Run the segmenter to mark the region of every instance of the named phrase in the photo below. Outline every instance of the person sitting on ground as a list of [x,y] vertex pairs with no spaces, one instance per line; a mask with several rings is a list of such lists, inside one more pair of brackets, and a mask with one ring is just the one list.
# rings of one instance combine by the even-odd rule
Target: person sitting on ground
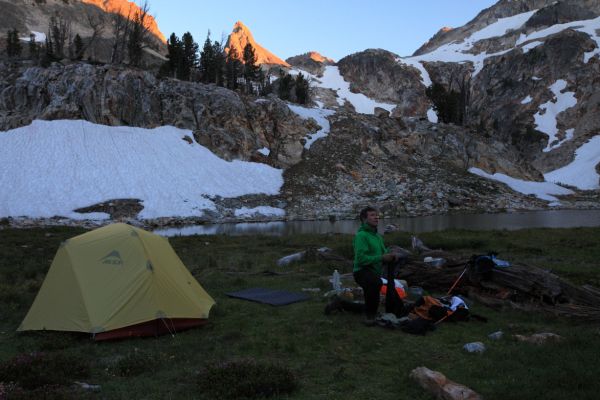
[[384,244],[383,237],[378,233],[377,228],[379,221],[378,211],[372,207],[365,207],[360,213],[361,225],[353,240],[354,256],[354,267],[353,272],[354,278],[357,284],[362,287],[365,301],[365,314],[366,318],[364,322],[367,326],[375,325],[380,299],[380,291],[382,284],[381,278],[382,274],[382,263],[391,263],[396,260],[396,256],[390,253]]

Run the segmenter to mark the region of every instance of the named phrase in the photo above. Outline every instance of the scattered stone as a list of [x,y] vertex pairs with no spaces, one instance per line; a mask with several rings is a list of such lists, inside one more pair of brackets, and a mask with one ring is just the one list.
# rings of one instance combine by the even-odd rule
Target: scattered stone
[[399,227],[393,224],[389,224],[385,226],[384,233],[390,233],[399,231],[400,229]]
[[495,332],[488,335],[488,339],[489,338],[493,340],[500,340],[503,336],[504,334],[502,330]]
[[380,107],[375,107],[374,109],[374,113],[376,117],[381,118],[387,118],[390,116],[390,112],[387,110]]
[[472,342],[464,345],[463,348],[466,351],[470,353],[483,353],[486,349],[485,345],[481,342]]
[[85,390],[94,391],[100,391],[101,389],[101,385],[87,384],[89,383],[75,381],[74,384],[81,388]]
[[518,341],[539,345],[548,343],[549,342],[559,342],[565,339],[563,337],[553,333],[547,332],[539,333],[533,334],[529,336],[516,334],[512,336]]
[[277,266],[286,266],[293,262],[300,261],[304,259],[306,255],[306,251],[301,251],[303,252],[294,253],[287,256],[285,256],[281,258],[276,262]]
[[481,396],[471,389],[465,386],[447,379],[446,376],[439,372],[431,370],[425,367],[419,367],[410,372],[410,378],[414,380],[423,388],[440,400],[482,400]]

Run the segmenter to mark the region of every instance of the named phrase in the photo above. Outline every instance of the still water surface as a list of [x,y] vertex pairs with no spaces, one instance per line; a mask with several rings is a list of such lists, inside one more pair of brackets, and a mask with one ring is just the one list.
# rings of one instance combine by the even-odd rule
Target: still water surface
[[[380,220],[380,232],[389,224],[395,225],[404,231],[416,233],[453,229],[489,230],[500,229],[514,230],[528,228],[539,228],[543,227],[552,228],[589,227],[600,226],[600,210],[550,210],[512,213],[439,215],[419,217],[406,217]],[[212,235],[218,234],[235,235],[247,235],[260,234],[281,236],[298,234],[355,233],[359,224],[357,220],[344,220],[335,222],[323,221],[295,221],[273,222],[236,223],[193,225],[181,227],[157,229],[155,233],[165,236]]]

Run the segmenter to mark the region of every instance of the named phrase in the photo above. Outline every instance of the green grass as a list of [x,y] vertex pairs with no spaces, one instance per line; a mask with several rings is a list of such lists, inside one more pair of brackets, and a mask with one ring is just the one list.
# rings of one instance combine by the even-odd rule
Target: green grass
[[[172,336],[97,343],[84,334],[45,332],[15,333],[16,329],[33,301],[61,241],[85,231],[80,229],[58,228],[0,231],[0,361],[5,363],[21,354],[35,352],[76,358],[91,368],[86,382],[101,385],[100,393],[77,392],[75,398],[210,399],[211,394],[202,378],[215,365],[237,365],[252,360],[259,365],[278,366],[283,376],[294,376],[297,382],[296,391],[275,398],[294,399],[431,399],[408,376],[413,367],[424,366],[437,370],[477,391],[486,399],[596,399],[600,388],[596,374],[600,342],[600,330],[598,326],[516,311],[498,312],[474,304],[474,311],[489,318],[489,322],[448,323],[424,337],[378,328],[362,327],[359,316],[347,314],[323,315],[325,302],[321,294],[314,294],[310,301],[277,308],[228,298],[226,292],[254,286],[294,290],[316,287],[326,290],[333,265],[312,260],[282,268],[274,264],[279,257],[313,246],[327,246],[351,258],[351,235],[303,235],[288,237],[251,236],[242,237],[204,236],[174,238],[170,240],[177,253],[202,285],[216,300],[208,325]],[[444,231],[420,235],[428,246],[466,255],[496,250],[501,258],[547,268],[579,284],[588,283],[600,286],[600,228],[538,229],[509,232]],[[515,333],[529,333],[550,331],[566,337],[564,342],[540,346],[518,343],[509,337]],[[482,340],[489,350],[479,355],[468,354],[461,350],[464,343]],[[386,235],[386,243],[408,247],[410,233]],[[507,333],[501,341],[490,341],[486,335],[500,329]],[[290,272],[284,275],[265,275],[264,271]],[[63,392],[47,398],[61,398]]]

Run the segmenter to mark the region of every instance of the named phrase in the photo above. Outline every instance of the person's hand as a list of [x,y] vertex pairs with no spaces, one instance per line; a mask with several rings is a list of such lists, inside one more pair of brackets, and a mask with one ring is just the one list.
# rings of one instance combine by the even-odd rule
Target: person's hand
[[395,261],[396,257],[394,254],[389,253],[382,255],[382,261],[385,263],[390,263],[394,261]]

